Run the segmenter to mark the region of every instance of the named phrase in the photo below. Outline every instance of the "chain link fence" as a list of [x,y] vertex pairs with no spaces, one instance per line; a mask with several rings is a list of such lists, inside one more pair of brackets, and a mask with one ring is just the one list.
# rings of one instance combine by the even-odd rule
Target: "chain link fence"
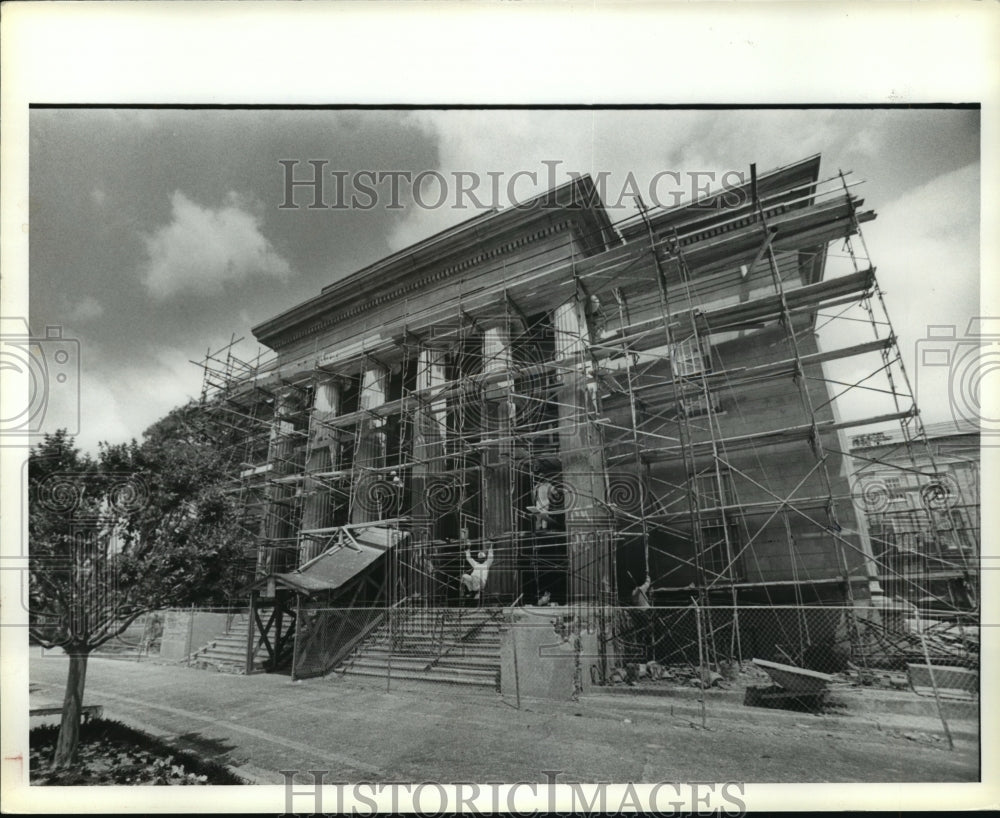
[[[834,694],[852,692],[866,697],[873,712],[937,712],[949,744],[953,746],[946,714],[958,712],[965,718],[975,718],[979,690],[980,633],[978,616],[971,614],[931,617],[911,606],[900,604],[868,606],[700,606],[695,602],[683,607],[620,608],[613,638],[620,648],[619,662],[603,680],[603,686],[672,695],[693,687],[704,720],[713,708],[738,704],[819,712],[836,707]],[[935,703],[930,710],[912,704],[920,698]]]
[[428,682],[450,685],[455,692],[503,696],[519,706],[522,694],[573,698],[586,691],[660,694],[696,702],[706,719],[714,708],[742,705],[822,711],[836,692],[871,690],[878,701],[933,700],[949,739],[945,712],[959,700],[975,703],[979,693],[979,620],[974,614],[928,618],[927,613],[903,606],[726,606],[626,607],[622,606],[428,607],[406,602],[390,607],[339,607],[301,603],[284,611],[284,625],[274,609],[191,609],[155,612],[139,617],[97,654],[178,663],[234,672],[280,672],[297,679],[331,676],[392,688]]

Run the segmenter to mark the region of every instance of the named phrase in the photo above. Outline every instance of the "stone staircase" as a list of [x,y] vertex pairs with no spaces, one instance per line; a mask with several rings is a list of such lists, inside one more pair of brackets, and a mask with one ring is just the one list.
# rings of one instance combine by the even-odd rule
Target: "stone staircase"
[[249,619],[249,614],[236,614],[225,633],[216,637],[190,655],[188,664],[198,667],[231,673],[244,673],[246,668],[246,660]]
[[399,609],[391,624],[384,623],[353,653],[333,672],[346,677],[374,677],[382,680],[431,683],[475,689],[499,690],[501,625],[500,608],[485,607],[462,609]]

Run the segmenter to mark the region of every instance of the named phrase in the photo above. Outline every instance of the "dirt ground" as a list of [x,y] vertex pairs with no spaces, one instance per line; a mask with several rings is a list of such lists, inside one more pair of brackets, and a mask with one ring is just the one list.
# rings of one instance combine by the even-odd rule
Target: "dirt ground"
[[[522,701],[520,710],[491,693],[464,693],[432,687],[386,692],[384,683],[366,685],[329,678],[295,682],[278,675],[235,676],[151,663],[95,658],[89,664],[85,704],[103,704],[106,715],[169,737],[214,759],[252,771],[258,782],[284,782],[279,770],[330,770],[331,780],[400,781],[545,781],[545,771],[560,770],[560,781],[685,781],[689,780],[775,782],[963,782],[979,780],[979,747],[969,732],[958,731],[955,750],[949,750],[938,726],[928,719],[835,719],[752,708],[730,711],[712,708],[704,730],[693,704],[662,697],[591,694],[577,702]],[[32,706],[48,705],[61,699],[67,664],[60,656],[32,656],[30,670]]]

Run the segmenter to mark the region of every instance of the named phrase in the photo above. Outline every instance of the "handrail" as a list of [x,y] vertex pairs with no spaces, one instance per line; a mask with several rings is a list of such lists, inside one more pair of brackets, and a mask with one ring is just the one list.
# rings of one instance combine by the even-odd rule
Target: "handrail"
[[[382,615],[373,619],[359,630],[354,636],[350,637],[336,653],[334,653],[332,658],[327,664],[327,669],[333,669],[349,654],[357,647],[359,642],[363,640],[377,627],[383,625],[386,614],[384,612]],[[353,658],[350,663],[353,664]]]
[[[347,639],[343,644],[331,657],[326,664],[327,672],[335,667],[350,653],[357,647],[359,642],[365,638],[376,628],[383,625],[389,612],[399,607],[411,599],[411,596],[406,596],[382,610],[381,614],[375,617],[355,634]],[[376,608],[368,609],[361,608],[352,610],[380,610]]]
[[[431,670],[435,666],[462,642],[479,632],[485,626],[499,617],[503,611],[502,605],[492,610],[486,618],[470,626],[467,631],[463,634],[446,650],[442,652],[444,627],[442,615],[442,623],[441,639],[439,643],[439,654],[424,667],[424,672]],[[516,599],[510,607],[516,607],[523,597],[523,592]],[[448,609],[442,609],[442,614],[444,610]]]

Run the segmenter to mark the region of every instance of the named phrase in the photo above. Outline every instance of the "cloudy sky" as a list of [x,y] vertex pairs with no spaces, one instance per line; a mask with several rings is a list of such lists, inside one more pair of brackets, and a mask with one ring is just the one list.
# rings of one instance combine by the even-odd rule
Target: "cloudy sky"
[[[99,440],[119,441],[138,436],[155,419],[200,391],[201,371],[189,361],[242,335],[241,354],[256,351],[249,327],[318,293],[323,286],[431,233],[476,214],[480,205],[508,205],[508,188],[519,199],[547,186],[550,171],[562,183],[570,172],[607,173],[605,201],[615,222],[636,212],[625,191],[630,173],[649,202],[649,182],[658,171],[674,171],[656,187],[664,204],[690,190],[692,173],[747,172],[751,161],[762,171],[822,152],[822,175],[851,170],[866,204],[880,214],[864,231],[912,373],[915,346],[931,324],[957,324],[959,339],[979,309],[979,114],[971,109],[877,109],[873,110],[789,110],[497,111],[34,109],[30,121],[30,324],[35,336],[56,325],[81,345],[79,444],[92,451]],[[285,197],[285,161],[297,161],[296,179],[311,176],[310,160],[326,163],[325,204],[338,204],[334,170],[356,180],[358,172],[439,172],[448,184],[446,201],[437,207],[441,185],[428,173],[418,193],[400,176],[398,196],[391,196],[390,181],[359,177],[377,190],[377,200],[349,184],[345,207],[310,208],[312,191],[296,189],[297,208],[281,207]],[[52,390],[45,426],[72,424],[73,389]],[[936,388],[919,395],[927,421],[949,418],[948,396]],[[458,203],[454,174],[465,172],[483,181]],[[495,203],[490,178],[499,179]]]

